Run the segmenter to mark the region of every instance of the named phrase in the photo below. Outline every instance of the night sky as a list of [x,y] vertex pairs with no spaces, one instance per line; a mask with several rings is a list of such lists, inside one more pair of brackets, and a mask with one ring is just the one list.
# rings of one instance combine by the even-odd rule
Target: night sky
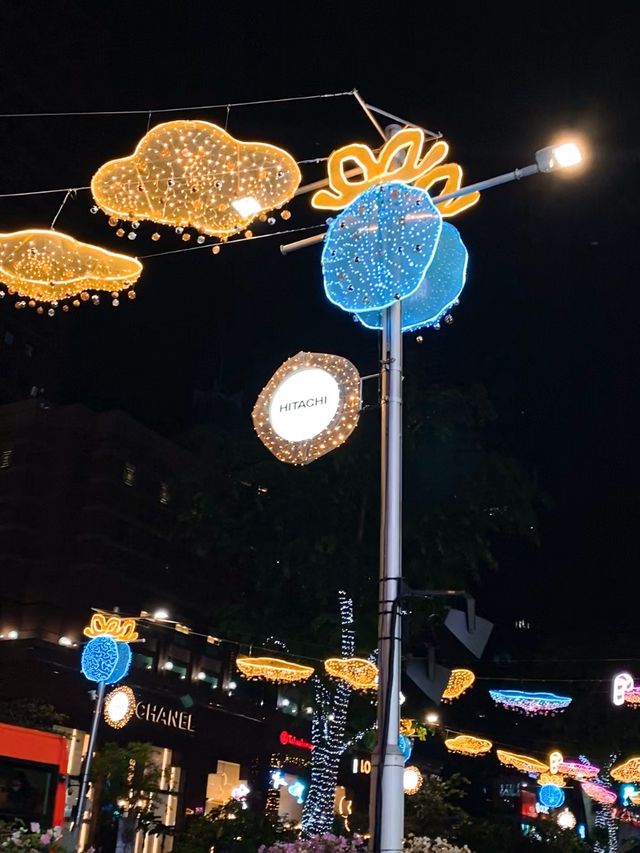
[[[576,12],[575,4],[479,5],[470,14],[464,5],[409,4],[376,14],[373,4],[73,3],[1,2],[2,75],[0,112],[144,110],[359,90],[370,103],[444,134],[470,182],[532,163],[534,152],[568,129],[590,139],[591,167],[580,176],[540,176],[485,193],[478,206],[456,219],[470,253],[468,284],[452,325],[424,333],[422,346],[409,334],[405,346],[433,364],[434,380],[455,383],[484,382],[500,414],[509,447],[529,466],[550,498],[540,529],[541,548],[508,564],[484,591],[501,607],[569,625],[593,618],[598,630],[632,623],[638,601],[638,503],[635,402],[637,381],[635,253],[640,122],[633,66],[638,13]],[[283,258],[276,238],[225,247],[216,258],[206,249],[147,260],[136,303],[82,309],[72,316],[32,319],[57,324],[68,352],[61,401],[120,408],[162,433],[178,436],[197,422],[194,391],[239,396],[247,417],[256,394],[282,360],[302,349],[335,352],[352,359],[363,374],[376,370],[378,340],[324,300],[317,247]],[[101,162],[130,153],[148,126],[148,114],[51,118],[0,118],[1,184],[4,193],[84,186]],[[377,135],[352,96],[230,109],[227,128],[241,138],[257,138],[287,147],[298,159],[326,156],[334,147],[356,140],[378,145]],[[142,225],[136,243],[118,240],[103,215],[91,216],[89,192],[79,192],[63,209],[57,227],[119,251],[145,254],[184,247],[168,228],[159,243],[150,242],[151,225]],[[49,225],[62,196],[0,199],[2,231]],[[291,229],[320,221],[304,197],[292,204]],[[225,122],[225,108],[150,116],[152,125],[171,116]],[[304,167],[304,181],[323,177],[323,166]]]

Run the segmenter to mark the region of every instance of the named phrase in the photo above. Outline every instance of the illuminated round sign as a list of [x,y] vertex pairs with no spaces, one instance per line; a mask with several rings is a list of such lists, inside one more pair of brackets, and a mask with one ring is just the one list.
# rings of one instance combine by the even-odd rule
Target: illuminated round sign
[[293,464],[304,465],[324,455],[342,444],[349,436],[357,424],[361,405],[360,378],[356,368],[346,359],[330,354],[301,352],[284,363],[276,372],[259,396],[252,414],[255,429],[261,441],[279,460]]
[[126,686],[120,686],[109,693],[105,699],[104,706],[104,717],[107,724],[117,729],[122,728],[130,720],[134,713],[136,705],[136,699],[132,690]]

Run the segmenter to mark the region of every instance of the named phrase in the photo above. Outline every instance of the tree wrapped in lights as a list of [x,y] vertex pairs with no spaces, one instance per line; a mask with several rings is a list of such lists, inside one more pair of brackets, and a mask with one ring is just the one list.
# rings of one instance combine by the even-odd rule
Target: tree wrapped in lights
[[[347,746],[345,735],[347,715],[352,688],[346,681],[337,681],[333,687],[325,686],[317,676],[313,678],[315,701],[312,723],[312,740],[314,747],[312,754],[311,780],[302,815],[302,823],[304,835],[312,835],[327,832],[331,829],[334,811],[334,800],[340,758]],[[355,638],[353,627],[353,602],[342,590],[340,594],[341,654],[344,658],[354,654]]]

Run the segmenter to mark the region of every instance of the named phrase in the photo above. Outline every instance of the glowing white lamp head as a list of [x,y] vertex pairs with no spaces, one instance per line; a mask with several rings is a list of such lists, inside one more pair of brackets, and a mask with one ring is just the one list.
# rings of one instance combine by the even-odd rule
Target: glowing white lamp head
[[104,717],[106,722],[112,727],[118,729],[124,727],[134,714],[136,705],[136,698],[132,690],[127,686],[121,685],[110,693],[105,699],[104,708]]
[[169,619],[169,614],[167,610],[163,608],[159,608],[153,613],[153,618],[161,621]]
[[421,787],[423,783],[423,777],[418,768],[414,766],[409,766],[404,768],[403,783],[404,793],[410,795],[415,794]]
[[566,142],[561,144],[549,146],[536,152],[535,158],[540,172],[549,172],[578,165],[583,162],[584,156],[580,146],[575,142]]
[[575,828],[576,824],[576,819],[574,814],[567,808],[565,808],[557,815],[556,820],[558,826],[563,830],[571,830]]
[[439,717],[438,713],[434,711],[431,711],[426,714],[425,720],[428,725],[437,725],[439,721]]

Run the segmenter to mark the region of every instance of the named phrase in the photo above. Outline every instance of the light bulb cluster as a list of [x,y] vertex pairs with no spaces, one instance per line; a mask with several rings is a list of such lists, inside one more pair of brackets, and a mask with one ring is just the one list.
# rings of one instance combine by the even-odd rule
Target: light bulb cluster
[[527,715],[552,715],[562,711],[568,707],[573,700],[569,697],[559,696],[552,693],[541,693],[512,690],[489,690],[490,695],[496,704],[506,709],[522,712]]
[[[129,298],[135,298],[135,291],[131,289],[142,273],[142,264],[137,259],[115,253],[91,244],[83,243],[64,233],[51,230],[30,229],[0,235],[0,283],[5,285],[9,294],[17,296],[16,308],[36,308],[37,313],[52,316],[59,305],[63,311],[69,311],[70,306],[77,307],[90,300],[95,304],[100,300],[99,293],[105,291],[111,295],[113,306],[119,305],[119,293],[127,290]],[[42,303],[50,305],[46,310]]]
[[[337,448],[346,441],[357,425],[361,406],[360,377],[355,367],[347,359],[329,354],[300,352],[281,365],[259,395],[252,412],[254,428],[261,442],[281,461],[296,465],[305,465]],[[321,371],[331,376],[338,390],[335,410],[325,426],[309,438],[289,439],[279,434],[273,426],[274,418],[285,412],[293,415],[304,412],[309,406],[315,410],[328,402],[323,392],[318,398],[311,386],[309,393],[296,393],[295,397],[276,399],[278,411],[273,410],[274,399],[283,383],[302,372],[314,370]],[[314,431],[311,425],[309,435]]]
[[404,793],[410,796],[416,794],[421,788],[425,779],[419,769],[415,766],[411,765],[406,767],[403,774],[403,785]]
[[469,735],[459,735],[453,738],[449,738],[444,741],[446,748],[451,752],[463,754],[469,756],[477,756],[487,754],[492,748],[493,744],[490,740],[479,738]]
[[452,669],[448,682],[442,695],[442,701],[449,702],[459,698],[472,686],[475,681],[475,675],[471,670],[465,669]]
[[105,720],[112,728],[119,729],[123,728],[133,716],[136,706],[136,697],[132,690],[128,686],[122,685],[112,691],[105,697],[103,714]]
[[241,673],[249,679],[260,679],[276,683],[293,683],[306,680],[313,674],[315,668],[280,659],[267,657],[254,657],[241,656],[236,659],[236,664]]
[[376,690],[378,685],[378,667],[372,662],[363,658],[351,657],[349,658],[330,658],[324,661],[325,671],[331,676],[347,683],[355,690]]
[[161,124],[148,131],[138,144],[133,155],[104,163],[91,180],[91,191],[98,206],[111,217],[110,224],[116,226],[121,219],[137,225],[142,219],[179,228],[183,238],[191,236],[183,230],[191,228],[201,234],[225,238],[244,229],[253,219],[285,204],[294,194],[300,183],[300,170],[289,153],[275,146],[260,142],[244,142],[236,139],[216,125],[200,120],[178,120]]

